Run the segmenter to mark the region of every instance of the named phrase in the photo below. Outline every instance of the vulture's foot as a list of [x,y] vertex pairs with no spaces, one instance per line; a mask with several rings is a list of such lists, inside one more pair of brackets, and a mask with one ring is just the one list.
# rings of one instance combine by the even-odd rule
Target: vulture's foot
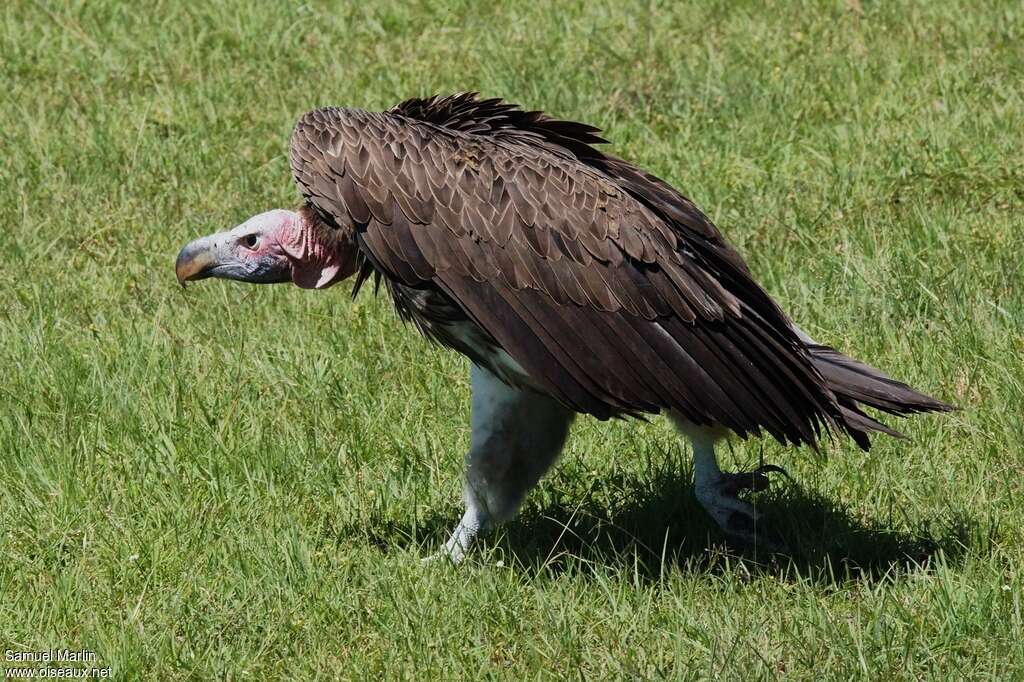
[[769,488],[768,473],[780,473],[789,477],[783,468],[773,465],[764,465],[749,472],[719,472],[715,477],[696,488],[696,498],[721,529],[731,537],[755,548],[775,552],[781,551],[784,547],[782,540],[761,520],[754,505],[740,498],[739,494],[746,491],[759,492]]
[[442,549],[422,559],[420,563],[425,564],[449,563],[453,565],[458,565],[466,558],[466,549],[458,544],[454,544],[450,539]]
[[443,561],[458,565],[465,559],[467,552],[474,542],[478,533],[485,524],[477,513],[475,509],[471,508],[466,513],[441,550],[423,559],[421,563],[437,563]]

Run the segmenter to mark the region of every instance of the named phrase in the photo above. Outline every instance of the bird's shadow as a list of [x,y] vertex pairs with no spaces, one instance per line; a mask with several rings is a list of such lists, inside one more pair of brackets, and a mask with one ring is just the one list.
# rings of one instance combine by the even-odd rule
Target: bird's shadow
[[[734,543],[713,523],[694,498],[689,471],[668,468],[640,477],[626,474],[604,479],[581,496],[578,487],[562,495],[556,483],[547,485],[538,499],[530,500],[516,518],[482,539],[474,554],[486,561],[500,560],[528,571],[558,573],[570,570],[586,574],[603,567],[623,569],[645,581],[659,581],[667,571],[710,572],[741,564],[749,571],[837,584],[851,579],[874,580],[931,564],[938,556],[948,563],[956,563],[969,551],[984,551],[994,545],[997,528],[961,513],[952,513],[900,530],[893,529],[894,520],[863,520],[829,499],[789,481],[753,498],[762,517],[787,547],[774,553]],[[382,548],[406,547],[437,548],[443,543],[457,518],[451,510],[432,512],[404,527],[382,519],[359,530]]]

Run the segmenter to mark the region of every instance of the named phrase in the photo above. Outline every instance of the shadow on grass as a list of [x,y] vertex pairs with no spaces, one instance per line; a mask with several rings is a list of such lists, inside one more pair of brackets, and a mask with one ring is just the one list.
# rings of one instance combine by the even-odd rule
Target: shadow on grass
[[752,573],[808,578],[832,584],[848,580],[874,580],[895,572],[928,564],[941,553],[947,562],[956,562],[971,548],[991,544],[991,539],[976,522],[963,516],[948,517],[908,531],[898,531],[878,522],[863,522],[829,500],[789,483],[754,499],[765,523],[786,543],[785,551],[773,553],[730,541],[695,501],[689,481],[669,478],[652,482],[655,486],[639,485],[623,504],[610,509],[589,504],[555,504],[543,509],[529,509],[491,543],[512,555],[525,566],[557,572],[572,567],[617,566],[648,580],[657,580],[668,568],[693,572],[715,572],[740,562]]
[[[600,494],[567,495],[528,504],[514,520],[486,536],[474,551],[477,557],[484,556],[533,571],[555,574],[567,571],[586,574],[603,567],[623,569],[645,581],[657,581],[666,571],[715,572],[741,563],[749,572],[837,584],[849,580],[873,580],[927,565],[941,555],[946,562],[957,564],[967,551],[985,551],[993,545],[995,529],[962,514],[952,514],[907,531],[898,531],[881,522],[860,520],[832,501],[805,490],[796,483],[775,480],[774,489],[754,497],[762,517],[786,543],[787,551],[773,554],[731,543],[695,501],[688,473],[661,471],[643,479],[627,477],[601,482]],[[442,544],[458,516],[437,512],[404,529],[388,521],[359,528],[382,548],[418,546],[432,551]],[[615,490],[609,501],[608,488]]]

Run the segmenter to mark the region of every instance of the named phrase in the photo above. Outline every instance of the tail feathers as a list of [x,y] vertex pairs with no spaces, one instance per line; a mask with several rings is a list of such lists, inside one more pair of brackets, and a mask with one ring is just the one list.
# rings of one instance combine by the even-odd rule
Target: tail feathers
[[807,347],[813,362],[836,397],[848,431],[861,448],[867,450],[870,445],[868,433],[879,432],[901,438],[905,436],[867,415],[859,407],[866,406],[899,416],[925,412],[951,412],[955,407],[919,392],[908,385],[889,377],[879,370],[840,353],[831,347],[810,343]]
[[840,409],[846,430],[858,445],[865,451],[870,449],[870,440],[867,433],[874,432],[880,432],[901,439],[908,440],[907,436],[874,419],[862,411],[852,401],[846,406],[840,401]]

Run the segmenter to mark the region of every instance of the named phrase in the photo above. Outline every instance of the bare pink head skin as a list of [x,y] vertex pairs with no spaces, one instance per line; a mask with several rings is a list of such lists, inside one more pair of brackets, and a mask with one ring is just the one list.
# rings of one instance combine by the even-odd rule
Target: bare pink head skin
[[308,207],[296,211],[277,209],[259,214],[230,230],[199,238],[182,247],[176,262],[176,274],[180,283],[212,277],[255,283],[274,283],[291,282],[303,288],[314,289],[325,288],[352,275],[356,268],[356,246],[349,233],[324,224]]

